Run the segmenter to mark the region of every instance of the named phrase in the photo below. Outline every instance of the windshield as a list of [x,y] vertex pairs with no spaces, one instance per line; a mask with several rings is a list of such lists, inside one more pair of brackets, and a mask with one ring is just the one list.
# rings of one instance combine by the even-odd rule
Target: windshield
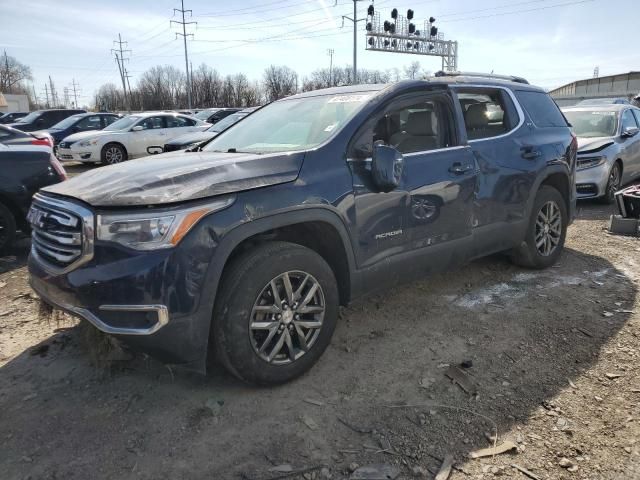
[[102,130],[111,131],[122,130],[129,128],[139,120],[142,118],[138,116],[128,116],[123,118],[116,121]]
[[24,117],[20,118],[17,123],[30,123],[37,119],[39,117],[40,117],[42,112],[32,112],[30,113]]
[[242,128],[230,129],[214,138],[203,150],[207,151],[228,151],[258,153],[281,152],[311,149],[318,146],[339,130],[371,96],[371,93],[355,93],[357,94],[328,95],[277,101],[259,110],[245,119]]
[[578,111],[567,111],[563,112],[572,127],[573,132],[579,137],[589,138],[600,137],[607,137],[614,136],[617,128],[617,112],[613,111],[580,110]]
[[208,128],[206,131],[213,132],[221,132],[225,130],[247,115],[246,113],[236,113],[231,115],[230,115]]
[[215,114],[216,109],[211,109],[213,110],[204,110],[194,115],[195,117],[201,120],[207,120],[214,112]]
[[81,114],[77,115],[73,115],[64,119],[51,127],[51,129],[65,129],[71,126],[76,122],[84,117],[84,114]]

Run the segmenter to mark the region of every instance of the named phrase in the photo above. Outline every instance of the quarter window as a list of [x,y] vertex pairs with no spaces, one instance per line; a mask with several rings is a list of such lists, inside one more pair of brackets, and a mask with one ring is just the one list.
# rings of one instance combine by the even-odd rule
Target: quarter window
[[634,116],[635,114],[636,121],[639,127],[640,127],[640,110],[638,109],[632,109]]
[[533,123],[539,128],[560,127],[568,127],[567,123],[558,106],[548,94],[542,92],[530,91],[516,91],[516,96],[529,115]]
[[76,127],[81,130],[94,130],[102,128],[100,116],[96,115],[92,115],[84,118],[77,123]]

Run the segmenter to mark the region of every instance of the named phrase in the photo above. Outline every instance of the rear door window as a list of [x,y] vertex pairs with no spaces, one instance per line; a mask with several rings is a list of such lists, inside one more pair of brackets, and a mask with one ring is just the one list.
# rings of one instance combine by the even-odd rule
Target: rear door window
[[468,140],[475,140],[496,137],[507,133],[517,126],[519,119],[516,109],[507,93],[500,89],[462,89],[456,92],[463,114]]
[[96,115],[92,115],[87,117],[86,117],[79,121],[75,126],[80,130],[98,130],[102,128],[100,116]]
[[160,129],[165,128],[164,120],[162,116],[157,116],[155,117],[149,117],[145,119],[139,123],[143,128],[144,130],[151,129]]
[[568,125],[558,106],[549,95],[543,92],[529,91],[516,91],[516,96],[530,117],[532,122],[538,127],[542,128],[559,127],[567,127]]
[[167,128],[176,128],[194,126],[195,122],[185,117],[175,116],[176,117],[170,116],[166,117],[167,123]]

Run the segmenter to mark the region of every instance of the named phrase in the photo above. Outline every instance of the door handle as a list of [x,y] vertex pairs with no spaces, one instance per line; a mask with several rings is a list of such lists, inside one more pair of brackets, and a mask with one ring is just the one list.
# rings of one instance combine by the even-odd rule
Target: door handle
[[470,165],[463,165],[463,164],[459,162],[454,162],[449,169],[449,173],[450,172],[457,175],[461,175],[466,173],[470,171],[473,167]]
[[522,157],[525,159],[532,160],[536,159],[542,155],[541,151],[535,150],[531,147],[523,147],[522,150]]

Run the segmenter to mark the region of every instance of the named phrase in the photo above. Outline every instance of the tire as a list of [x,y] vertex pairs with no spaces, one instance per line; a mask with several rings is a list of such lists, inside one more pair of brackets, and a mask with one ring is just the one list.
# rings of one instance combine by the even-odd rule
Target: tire
[[[568,214],[565,200],[558,190],[548,185],[542,185],[535,198],[531,216],[524,241],[515,249],[511,253],[511,258],[514,263],[527,268],[540,269],[547,268],[555,264],[562,252],[564,245],[568,223]],[[546,217],[550,217],[550,221],[544,221]]]
[[598,199],[600,202],[606,204],[612,204],[615,200],[615,193],[621,188],[622,170],[621,165],[619,161],[616,161],[612,167],[610,171],[608,180],[604,195]]
[[127,160],[127,153],[123,146],[117,143],[110,143],[105,145],[102,149],[101,154],[101,159],[102,163],[111,164],[115,164],[120,163]]
[[[212,325],[212,341],[217,357],[230,372],[245,382],[261,385],[279,384],[292,380],[307,371],[319,358],[329,344],[337,322],[339,298],[337,284],[333,271],[322,257],[312,250],[296,244],[284,242],[268,242],[259,245],[235,260],[227,269],[221,281],[222,289],[216,303]],[[288,276],[294,303],[286,292],[284,275]],[[275,307],[278,296],[282,300],[279,308]],[[271,285],[276,285],[277,298]],[[305,349],[301,337],[307,344]],[[302,304],[310,298],[306,306]]]
[[0,202],[0,251],[12,245],[15,239],[16,233],[16,224],[14,216],[10,210]]

